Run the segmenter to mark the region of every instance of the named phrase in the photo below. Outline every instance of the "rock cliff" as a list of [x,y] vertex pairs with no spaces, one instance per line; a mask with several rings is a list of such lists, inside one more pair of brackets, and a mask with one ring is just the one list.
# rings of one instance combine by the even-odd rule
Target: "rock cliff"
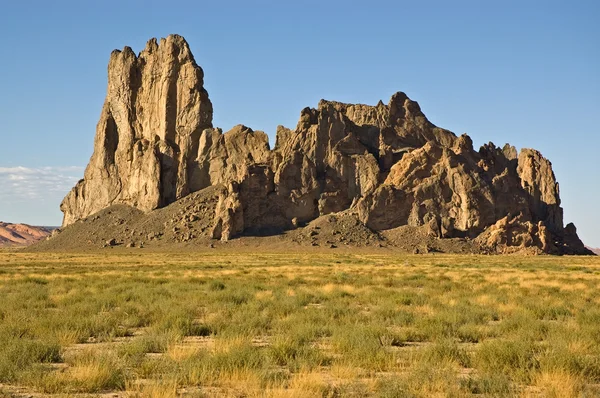
[[187,43],[181,36],[173,35],[159,41],[152,39],[137,57],[130,47],[113,51],[109,59],[107,95],[96,130],[93,154],[85,171],[84,177],[67,196],[61,205],[66,225],[113,204],[127,204],[146,211],[166,205],[203,187],[191,172],[197,167],[200,136],[205,129],[212,127],[212,105],[203,86],[203,71],[196,63]]
[[218,200],[210,215],[213,219],[209,234],[212,238],[226,240],[243,233],[262,234],[294,229],[329,213],[350,213],[374,232],[405,226],[424,228],[430,236],[437,238],[459,238],[476,241],[484,250],[503,253],[528,248],[547,253],[587,253],[572,224],[564,228],[558,186],[550,162],[537,151],[530,149],[517,150],[508,144],[500,149],[490,142],[476,151],[468,135],[459,136],[432,124],[425,116],[417,103],[401,92],[395,93],[387,104],[380,102],[374,106],[348,104],[322,100],[316,109],[304,108],[295,129],[278,127],[275,147],[271,150],[265,133],[240,125],[225,133],[212,126],[212,105],[203,86],[203,71],[195,62],[188,45],[182,37],[173,35],[159,41],[151,40],[137,57],[130,48],[112,52],[109,63],[107,96],[97,128],[94,151],[83,178],[65,198],[61,205],[66,226],[112,205],[125,204],[147,212],[166,206],[194,192],[217,186]]

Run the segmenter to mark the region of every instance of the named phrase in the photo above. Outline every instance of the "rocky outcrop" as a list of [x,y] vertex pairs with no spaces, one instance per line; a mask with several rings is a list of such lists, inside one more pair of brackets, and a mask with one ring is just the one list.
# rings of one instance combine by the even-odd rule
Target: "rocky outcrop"
[[541,153],[532,149],[524,149],[519,153],[517,172],[521,181],[521,186],[528,195],[531,214],[535,220],[543,221],[545,225],[554,232],[561,232],[563,228],[563,212],[560,206],[559,187],[554,175],[551,163],[541,155]]
[[196,63],[187,43],[181,36],[173,35],[159,41],[152,39],[137,57],[130,47],[113,51],[110,57],[108,69],[108,85],[106,98],[97,127],[93,153],[82,180],[74,187],[61,204],[64,215],[64,226],[113,204],[127,204],[146,211],[166,205],[188,194],[196,188],[189,172],[197,164],[199,140],[203,130],[212,126],[212,105],[203,86],[203,71]]
[[418,104],[401,92],[394,94],[388,103],[372,106],[321,100],[316,109],[304,108],[295,130],[278,126],[275,147],[271,150],[265,133],[240,125],[225,133],[212,126],[212,106],[203,85],[203,72],[194,59],[185,40],[179,36],[150,41],[137,57],[129,48],[113,52],[109,63],[107,97],[97,129],[94,151],[84,177],[62,202],[65,226],[114,204],[125,204],[147,212],[170,204],[192,193],[212,188],[218,196],[209,235],[215,239],[228,240],[241,234],[270,234],[298,227],[329,214],[344,212],[375,232],[404,227],[426,231],[428,238],[472,239],[487,251],[504,252],[526,249],[548,253],[585,253],[585,249],[572,226],[564,227],[558,187],[550,162],[537,151],[530,149],[517,150],[508,144],[500,149],[490,142],[476,151],[468,135],[459,136],[434,125],[425,117]]
[[453,237],[457,235],[476,235],[495,221],[493,189],[486,182],[473,164],[448,148],[430,141],[424,145],[408,153],[392,167],[387,177],[374,193],[363,198],[358,204],[360,217],[367,226],[377,230],[393,228],[402,225],[418,226],[429,224],[433,233],[440,237]]
[[226,184],[231,181],[241,181],[247,173],[249,165],[257,163],[266,165],[270,160],[268,137],[263,131],[255,131],[243,125],[238,125],[224,135],[220,129],[207,129],[203,131],[199,139],[198,152],[194,165],[190,172],[190,188],[195,191],[217,184]]
[[244,228],[243,207],[241,202],[237,183],[232,182],[227,189],[223,189],[219,195],[219,199],[216,206],[214,224],[211,233],[213,239],[218,239],[226,241],[243,232]]
[[565,226],[563,234],[558,235],[558,241],[555,243],[558,245],[559,253],[562,254],[569,254],[573,255],[580,254],[589,255],[598,254],[593,251],[587,248],[579,238],[577,232],[575,225],[573,223],[569,223]]
[[525,219],[522,214],[515,217],[507,216],[499,220],[493,225],[488,228],[475,239],[480,245],[489,249],[494,252],[505,254],[519,251],[527,249],[532,249],[539,252],[556,253],[557,249],[554,245],[552,238],[547,228],[543,222],[534,223]]

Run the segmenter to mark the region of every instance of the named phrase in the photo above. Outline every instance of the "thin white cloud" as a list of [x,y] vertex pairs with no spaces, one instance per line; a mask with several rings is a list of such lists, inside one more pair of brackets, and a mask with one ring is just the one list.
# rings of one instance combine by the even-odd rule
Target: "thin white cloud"
[[84,168],[79,166],[30,168],[21,166],[14,167],[0,167],[0,201],[36,200],[45,199],[61,194],[66,194],[82,176]]

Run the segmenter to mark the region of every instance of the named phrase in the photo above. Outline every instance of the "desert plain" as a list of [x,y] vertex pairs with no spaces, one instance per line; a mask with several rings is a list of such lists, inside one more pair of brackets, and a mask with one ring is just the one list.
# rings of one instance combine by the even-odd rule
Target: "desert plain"
[[83,253],[36,253],[4,249],[0,257],[0,396],[31,397],[51,396],[100,397],[414,397],[592,397],[600,395],[600,261],[594,256],[501,256],[441,254],[404,254],[385,249],[283,250],[229,249],[225,247],[192,251],[157,251],[120,247]]

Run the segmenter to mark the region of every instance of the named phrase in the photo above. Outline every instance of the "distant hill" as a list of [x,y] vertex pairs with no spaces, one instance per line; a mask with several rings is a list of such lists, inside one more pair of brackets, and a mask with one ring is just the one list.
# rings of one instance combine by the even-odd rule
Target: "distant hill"
[[0,247],[17,246],[24,246],[32,244],[49,236],[53,228],[49,227],[44,227],[32,226],[25,224],[15,224],[0,222]]
[[597,255],[600,255],[600,248],[595,248],[587,246],[585,247],[587,248]]

